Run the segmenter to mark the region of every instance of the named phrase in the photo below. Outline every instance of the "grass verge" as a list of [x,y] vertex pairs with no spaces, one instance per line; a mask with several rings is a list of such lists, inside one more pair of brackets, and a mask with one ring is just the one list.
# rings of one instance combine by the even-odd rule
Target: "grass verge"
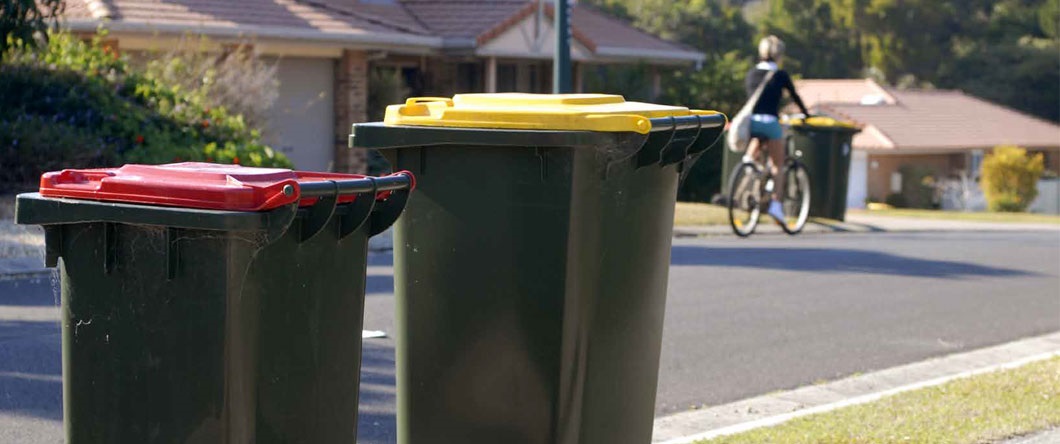
[[1060,426],[1060,358],[1053,358],[1013,369],[956,380],[939,386],[899,394],[870,403],[804,417],[773,427],[702,441],[696,444],[756,444],[760,443],[821,444],[866,444],[917,443],[962,444],[985,443]]
[[847,214],[859,214],[898,217],[969,221],[1012,223],[1036,223],[1060,225],[1060,215],[1053,215],[1029,213],[968,212],[933,210],[911,209],[851,210]]
[[726,207],[716,205],[700,203],[677,202],[675,212],[675,226],[682,226],[724,225],[728,225],[728,211]]

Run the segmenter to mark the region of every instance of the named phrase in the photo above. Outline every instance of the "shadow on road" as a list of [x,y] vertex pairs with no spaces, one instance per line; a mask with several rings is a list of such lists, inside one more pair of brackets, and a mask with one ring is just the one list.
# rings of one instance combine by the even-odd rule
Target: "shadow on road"
[[0,321],[0,414],[14,414],[56,420],[62,420],[62,401],[60,328],[57,322],[15,321]]
[[365,340],[362,350],[362,362],[358,426],[358,443],[364,444],[387,443],[396,442],[396,426],[394,410],[395,400],[395,364],[394,349],[390,340]]
[[49,277],[37,277],[39,278],[24,279],[0,280],[0,306],[59,306],[59,282]]
[[687,246],[673,246],[670,265],[721,266],[832,273],[863,273],[921,277],[954,278],[980,276],[1003,277],[1036,275],[1025,271],[985,266],[968,263],[911,258],[878,252],[847,249],[793,248],[738,248]]
[[394,294],[394,279],[393,275],[368,275],[366,278],[366,295],[383,294]]

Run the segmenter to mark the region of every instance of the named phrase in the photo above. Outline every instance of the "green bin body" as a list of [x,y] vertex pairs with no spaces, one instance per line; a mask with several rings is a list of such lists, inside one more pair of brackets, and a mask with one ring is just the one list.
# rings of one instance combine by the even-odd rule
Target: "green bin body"
[[372,184],[369,193],[345,205],[325,192],[312,207],[299,208],[297,203],[262,212],[210,210],[47,197],[34,192],[17,196],[16,223],[44,225],[46,235],[46,264],[60,269],[64,424],[67,443],[353,443],[356,438],[367,239],[390,224],[400,211],[407,193],[395,191],[387,201],[376,203]]
[[861,130],[845,125],[830,125],[796,124],[789,126],[789,134],[788,149],[799,152],[811,181],[811,202],[809,216],[845,221],[853,136]]
[[726,120],[723,114],[654,119],[649,134],[580,131],[510,130],[392,126],[377,123],[353,125],[351,147],[380,149],[396,169],[410,170],[417,178],[417,190],[395,230],[397,436],[399,444],[446,443],[647,443],[651,441],[674,211],[679,174],[716,141]]

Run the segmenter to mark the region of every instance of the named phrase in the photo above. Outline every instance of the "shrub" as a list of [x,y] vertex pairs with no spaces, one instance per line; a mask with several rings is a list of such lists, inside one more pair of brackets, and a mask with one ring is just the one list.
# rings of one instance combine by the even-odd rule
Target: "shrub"
[[907,198],[903,194],[897,193],[892,193],[887,195],[884,203],[893,207],[898,208],[906,208],[909,206]]
[[162,84],[175,87],[186,94],[195,96],[211,108],[223,107],[231,113],[241,115],[250,128],[262,128],[268,125],[271,110],[279,95],[279,82],[277,78],[277,63],[264,61],[255,51],[256,47],[251,40],[226,47],[224,51],[218,53],[209,38],[188,34],[167,50],[142,53],[142,57],[133,57],[131,61],[135,69],[143,71],[146,76]]
[[186,91],[130,67],[127,60],[101,43],[106,33],[101,31],[91,42],[83,42],[68,33],[50,34],[47,45],[36,51],[13,39],[0,67],[0,113],[0,189],[30,187],[44,170],[112,166],[124,163],[161,163],[190,160],[263,166],[290,167],[290,161],[262,143],[259,132],[248,127],[241,116],[229,112],[223,107],[211,107],[202,95]]
[[914,208],[927,209],[936,207],[934,172],[931,168],[919,165],[902,165],[898,170],[901,175],[901,193],[888,195],[884,201],[888,204],[900,208]]
[[1013,212],[1024,211],[1037,196],[1037,182],[1041,176],[1044,169],[1044,160],[1041,153],[1029,157],[1025,149],[1014,146],[999,146],[984,158],[981,169],[981,185],[991,211]]

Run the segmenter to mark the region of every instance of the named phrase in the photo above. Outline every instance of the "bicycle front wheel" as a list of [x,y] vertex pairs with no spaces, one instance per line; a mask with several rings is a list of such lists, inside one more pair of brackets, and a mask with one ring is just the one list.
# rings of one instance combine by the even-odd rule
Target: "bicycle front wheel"
[[741,237],[746,237],[753,233],[758,223],[762,208],[761,180],[762,176],[755,164],[746,162],[738,165],[730,177],[728,207],[730,224],[735,234]]
[[785,218],[780,224],[783,230],[790,235],[798,234],[804,227],[808,219],[810,206],[811,190],[810,180],[805,167],[801,162],[793,161],[787,164],[782,174],[784,182],[784,188],[781,201]]

